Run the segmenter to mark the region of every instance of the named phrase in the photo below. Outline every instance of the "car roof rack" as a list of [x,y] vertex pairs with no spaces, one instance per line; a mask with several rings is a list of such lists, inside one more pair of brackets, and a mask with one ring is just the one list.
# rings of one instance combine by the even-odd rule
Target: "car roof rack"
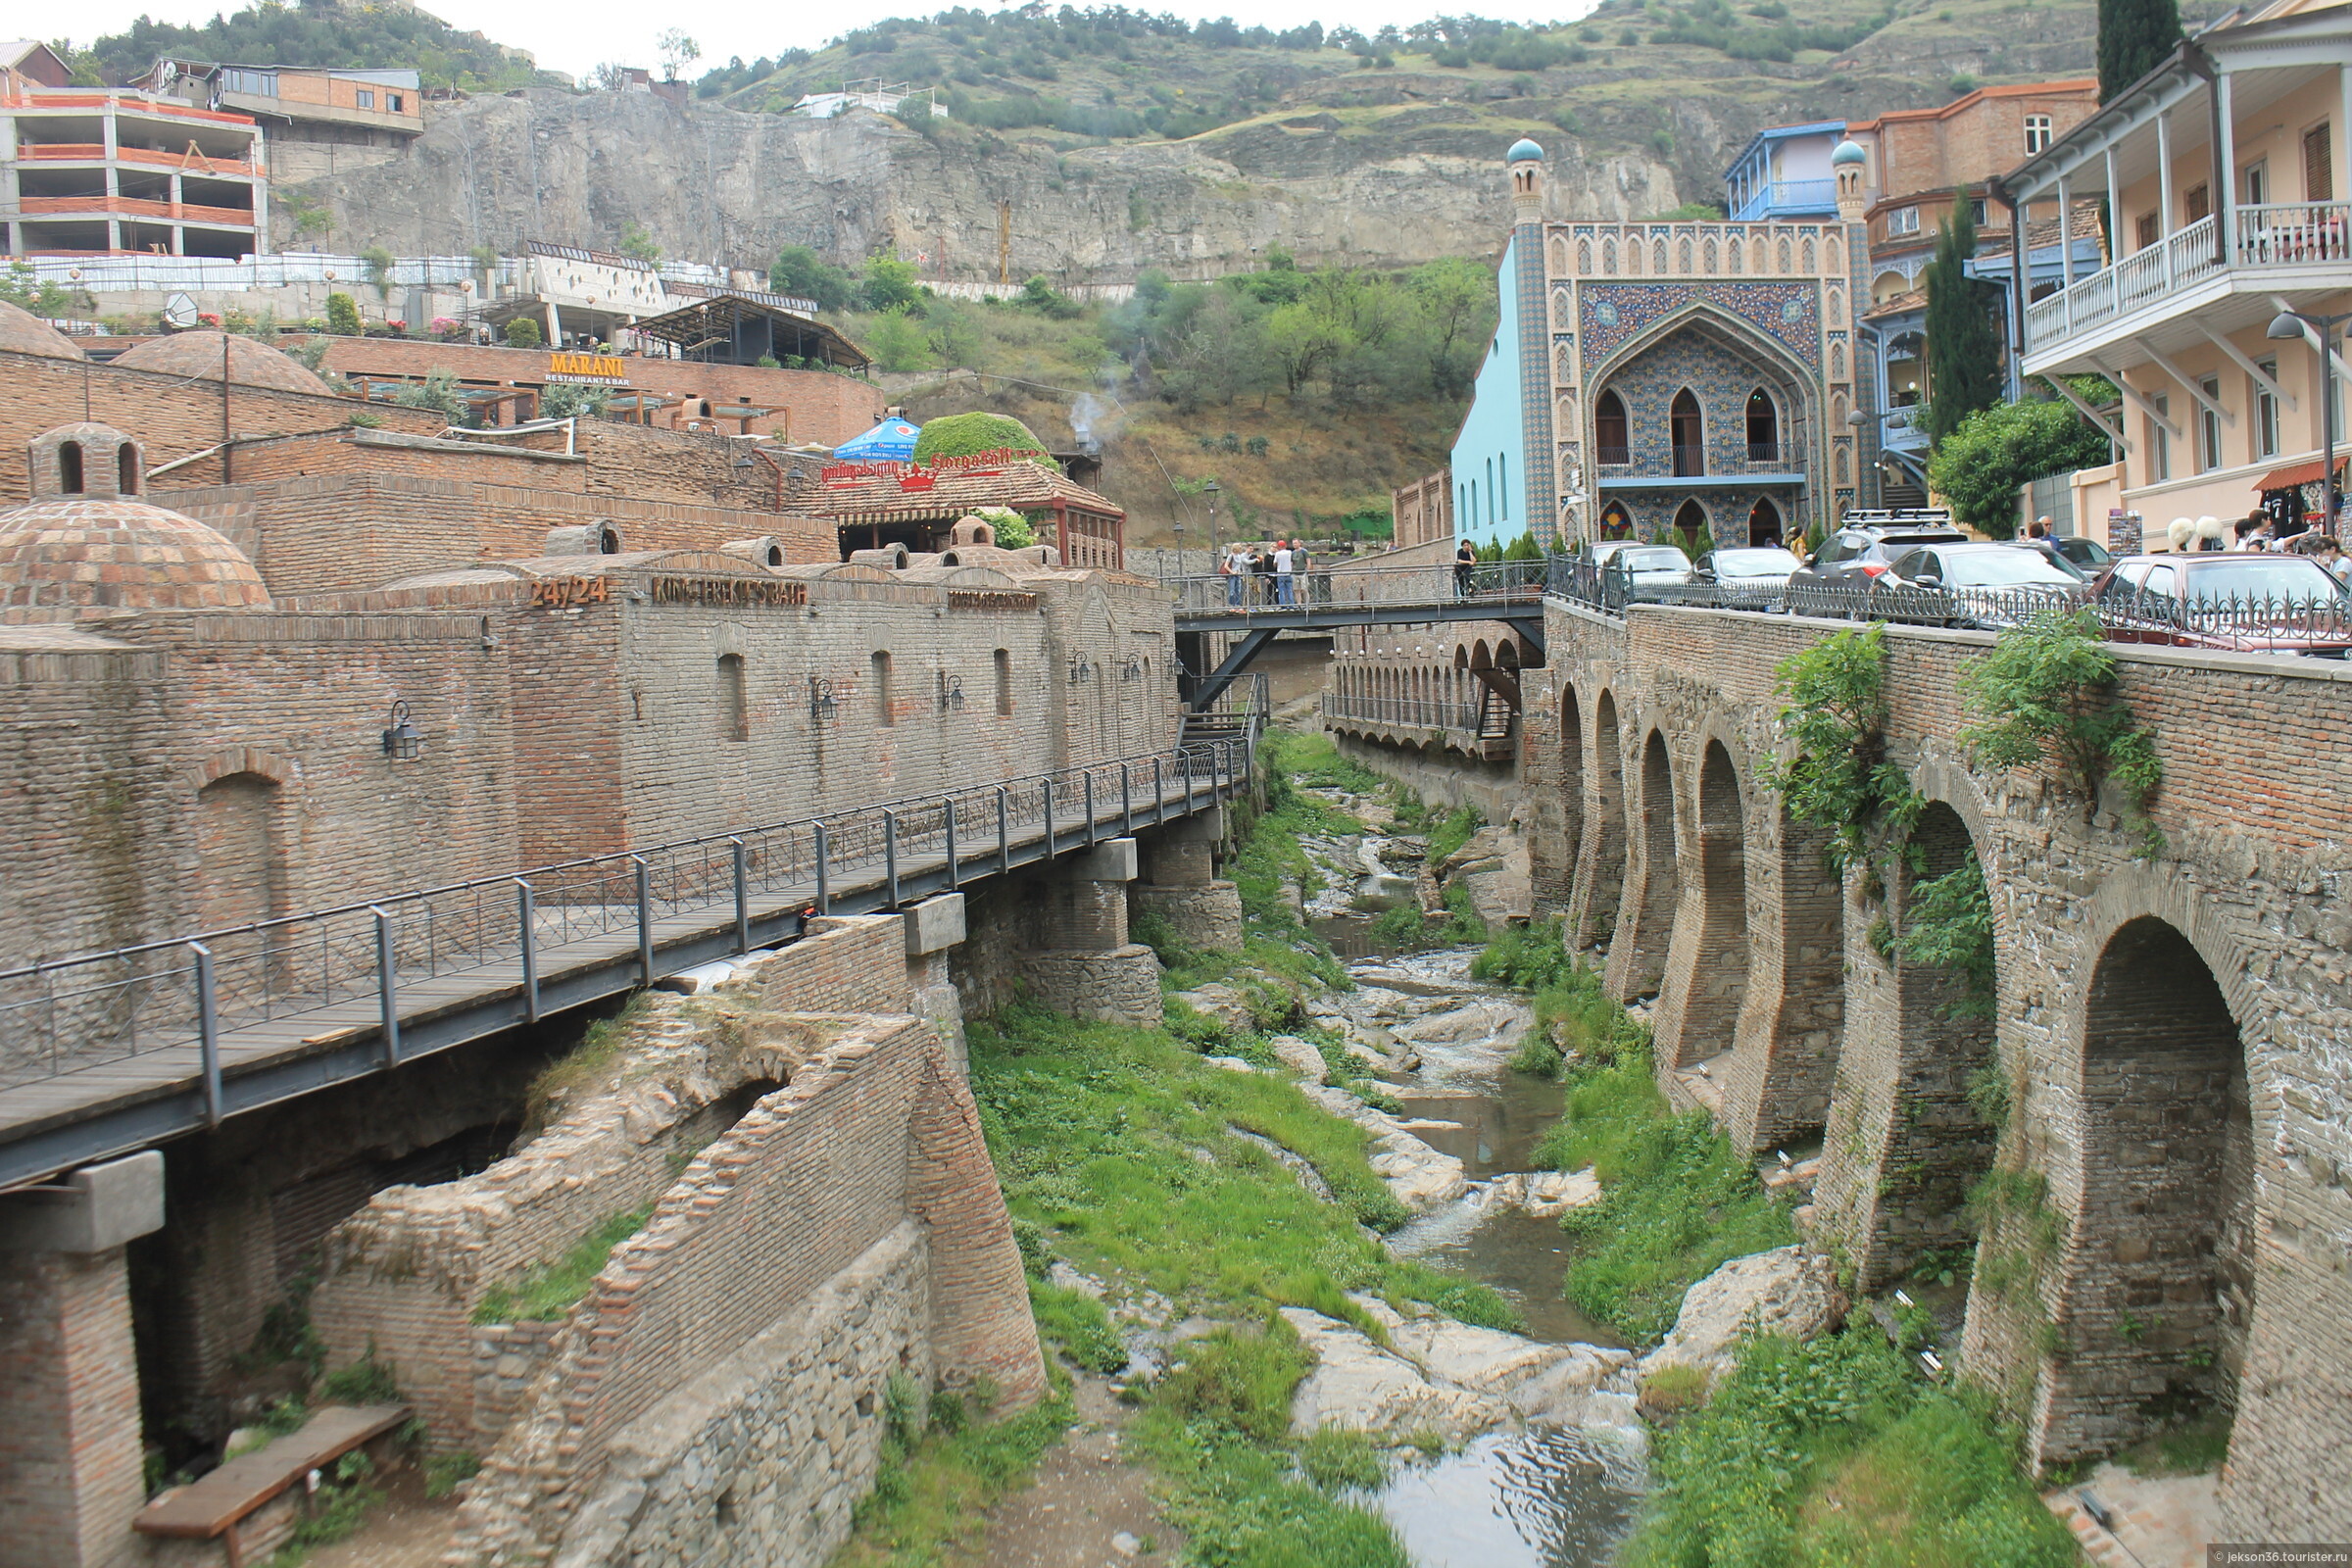
[[1918,509],[1856,509],[1847,511],[1839,520],[1839,527],[1939,526],[1949,528],[1954,525],[1949,508],[1922,508]]

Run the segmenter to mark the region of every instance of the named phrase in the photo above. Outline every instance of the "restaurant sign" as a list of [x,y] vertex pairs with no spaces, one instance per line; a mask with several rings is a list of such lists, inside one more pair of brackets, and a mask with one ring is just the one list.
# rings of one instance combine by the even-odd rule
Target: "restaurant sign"
[[579,353],[556,352],[550,354],[546,378],[549,382],[620,386],[627,385],[623,359],[619,357]]

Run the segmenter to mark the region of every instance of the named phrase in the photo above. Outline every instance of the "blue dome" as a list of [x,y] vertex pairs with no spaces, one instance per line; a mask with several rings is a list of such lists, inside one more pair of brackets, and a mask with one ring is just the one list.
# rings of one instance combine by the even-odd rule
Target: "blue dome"
[[1849,139],[1840,141],[1835,149],[1832,156],[1833,166],[1860,165],[1866,162],[1866,153],[1859,144]]
[[1514,164],[1526,161],[1542,161],[1544,156],[1543,148],[1530,139],[1522,138],[1511,146],[1506,155],[1506,163]]

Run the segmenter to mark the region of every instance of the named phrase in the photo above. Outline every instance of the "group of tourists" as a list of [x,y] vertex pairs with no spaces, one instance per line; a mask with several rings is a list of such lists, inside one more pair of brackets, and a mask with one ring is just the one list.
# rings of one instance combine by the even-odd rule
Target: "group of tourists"
[[1260,606],[1291,606],[1301,601],[1297,585],[1308,575],[1309,564],[1303,540],[1276,540],[1269,544],[1236,544],[1217,560],[1217,573],[1227,579],[1227,600],[1230,607]]

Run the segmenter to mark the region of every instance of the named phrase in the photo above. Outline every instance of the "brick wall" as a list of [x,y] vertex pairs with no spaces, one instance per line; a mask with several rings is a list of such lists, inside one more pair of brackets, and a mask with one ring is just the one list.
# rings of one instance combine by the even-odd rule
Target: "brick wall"
[[0,1273],[0,1522],[9,1561],[26,1568],[112,1568],[143,1559],[126,1527],[144,1494],[139,1408],[123,1253],[119,1247],[89,1257],[55,1253],[19,1254]]
[[[1834,899],[1810,841],[1755,783],[1755,762],[1778,744],[1772,667],[1830,629],[1809,621],[1636,608],[1621,625],[1554,606],[1548,669],[1530,672],[1523,768],[1538,874],[1580,943],[1607,934],[1611,984],[1627,991],[1658,911],[1642,844],[1662,804],[1670,828],[1649,841],[1677,877],[1656,1022],[1662,1080],[1673,1095],[1698,1096],[1677,1067],[1712,1057],[1724,1118],[1743,1147],[1768,1146],[1827,1123],[1814,1235],[1870,1289],[1899,1277],[1923,1249],[1974,1243],[1964,1190],[1991,1162],[2046,1177],[2060,1241],[2021,1278],[2013,1264],[2030,1216],[1982,1249],[1966,1337],[1967,1372],[2012,1401],[2045,1459],[2106,1450],[2147,1429],[2149,1395],[2235,1400],[2237,1418],[2223,1506],[2241,1539],[2328,1539],[2352,1527],[2352,1496],[2326,1453],[2352,1439],[2345,1362],[2352,1353],[2352,1196],[2332,1174],[2352,1159],[2351,1064],[2338,1029],[2352,927],[2338,911],[2347,765],[2324,737],[2348,682],[2327,664],[2121,649],[2121,692],[2157,735],[2167,779],[2151,809],[2167,848],[2148,864],[2106,801],[2093,817],[2035,770],[1988,774],[1966,762],[1956,674],[1985,636],[1891,628],[1887,637],[1892,755],[1936,806],[1921,831],[1947,859],[1973,845],[1985,867],[1998,938],[2000,1004],[1988,1038],[1951,1020],[1945,978],[1880,956],[1870,932],[1886,911],[1853,878]],[[2125,929],[2173,933],[2174,956],[2151,972],[2199,977],[2221,1001],[2203,1014],[2129,981]],[[1996,1130],[1968,1102],[1965,1077],[1987,1060],[2011,1080],[2014,1107]],[[2204,1018],[2191,1065],[2156,1037],[2184,1015]],[[1727,919],[1732,870],[1723,824],[1738,819],[1741,922]],[[1744,996],[1727,1027],[1718,983],[1743,953]],[[1717,746],[1732,764],[1709,808],[1699,782]],[[2234,1143],[2222,1127],[2240,1093],[2248,1131]],[[1654,733],[1667,759],[1662,782],[1642,765]],[[2231,1060],[2243,1066],[2242,1092],[2222,1081]]]

